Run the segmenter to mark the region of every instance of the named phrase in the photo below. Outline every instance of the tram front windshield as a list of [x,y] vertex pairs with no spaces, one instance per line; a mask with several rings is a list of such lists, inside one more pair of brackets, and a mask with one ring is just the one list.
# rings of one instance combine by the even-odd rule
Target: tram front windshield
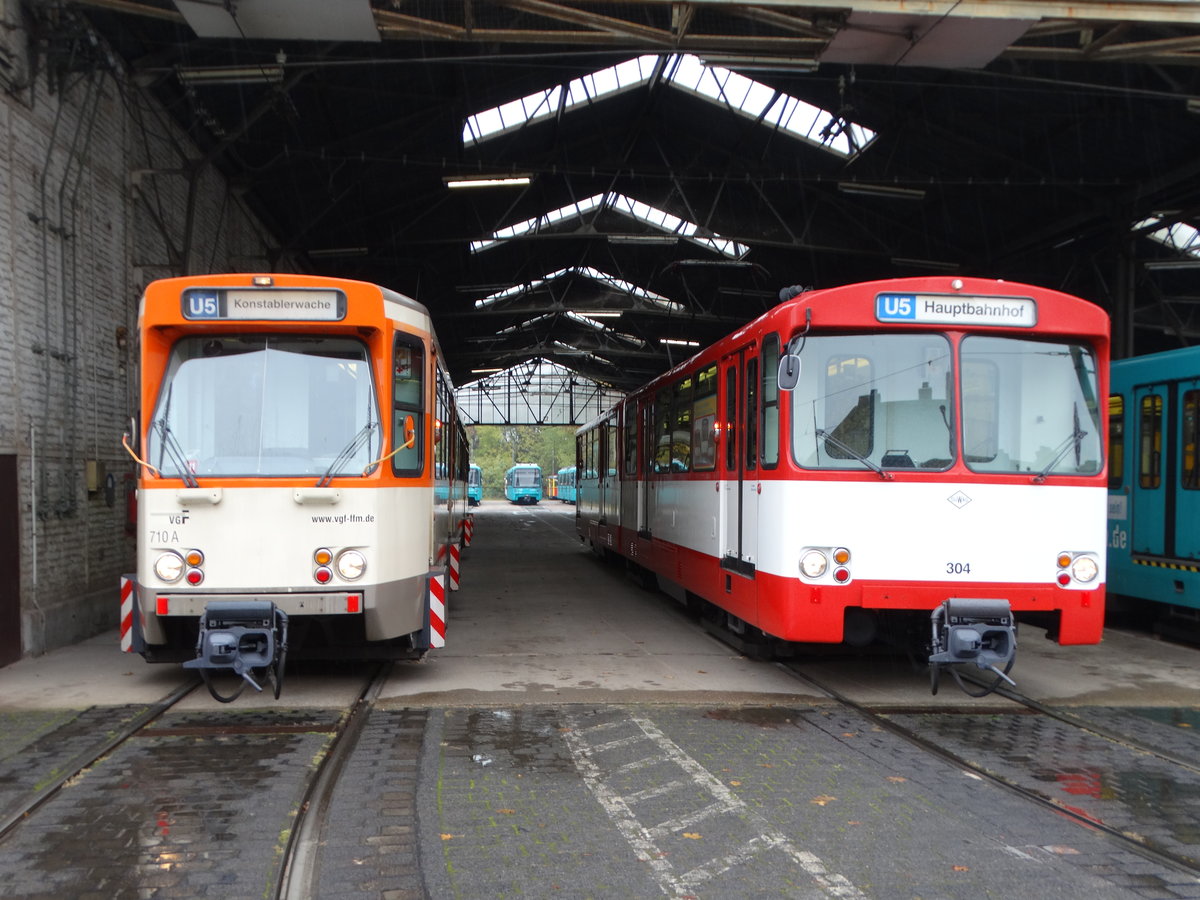
[[539,470],[531,468],[520,468],[513,471],[512,484],[516,487],[534,487],[539,485],[541,480],[541,474]]
[[185,466],[193,475],[232,477],[358,475],[380,455],[382,433],[366,346],[355,339],[290,335],[224,335],[184,338],[174,345],[148,433],[149,460],[165,477],[181,477]]
[[966,465],[973,470],[992,473],[1091,474],[1100,471],[1101,451],[1095,357],[1086,345],[994,336],[968,335],[961,344],[961,363],[954,367],[951,341],[942,334],[894,334],[810,335],[803,346],[800,380],[792,394],[792,449],[798,465],[819,469],[901,469],[946,470],[959,457],[955,435],[961,402],[961,429]]

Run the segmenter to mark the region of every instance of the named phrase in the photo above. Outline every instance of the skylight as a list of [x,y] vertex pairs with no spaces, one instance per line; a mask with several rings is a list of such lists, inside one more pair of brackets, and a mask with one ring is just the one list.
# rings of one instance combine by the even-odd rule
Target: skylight
[[515,285],[476,300],[474,304],[477,309],[485,308],[499,302],[539,288],[556,279],[568,275],[576,275],[588,278],[622,293],[626,293],[645,302],[665,310],[680,311],[686,307],[655,292],[648,290],[589,266],[573,266],[547,273],[544,277]]
[[470,242],[471,252],[480,252],[503,241],[538,231],[571,218],[581,218],[587,213],[602,207],[606,207],[667,233],[681,237],[734,259],[739,259],[749,251],[749,247],[714,233],[705,234],[698,225],[621,194],[599,194],[494,232],[488,239]]
[[[666,83],[701,98],[726,107],[744,116],[843,157],[851,157],[865,149],[876,138],[876,132],[722,66],[704,64],[699,57],[689,54],[678,54],[666,58],[665,77]],[[649,82],[661,58],[655,55],[645,55],[470,116],[464,125],[463,142],[468,146],[558,114],[559,106],[565,112]]]
[[1162,226],[1155,230],[1146,232],[1145,236],[1191,257],[1200,258],[1200,232],[1195,227],[1183,222],[1167,223],[1163,220],[1157,220],[1152,218],[1141,221],[1135,224],[1135,229],[1147,228],[1156,224]]

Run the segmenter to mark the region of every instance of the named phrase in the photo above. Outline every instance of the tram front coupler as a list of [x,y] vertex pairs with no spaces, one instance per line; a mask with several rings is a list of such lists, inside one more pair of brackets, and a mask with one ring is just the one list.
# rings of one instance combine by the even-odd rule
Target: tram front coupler
[[[274,698],[278,699],[281,693],[287,649],[287,615],[268,600],[232,600],[208,602],[200,620],[195,659],[184,662],[182,667],[198,669],[211,695],[220,702],[232,702],[240,695],[246,684],[261,692],[262,688],[255,678],[255,673],[262,672],[274,683]],[[232,695],[223,695],[217,691],[211,679],[212,670],[228,670],[241,677],[242,682]]]
[[[932,693],[937,695],[941,670],[948,668],[961,689],[971,696],[982,697],[994,691],[1003,682],[1015,684],[1008,676],[1015,660],[1016,644],[1016,625],[1008,600],[998,599],[950,598],[931,613],[931,651],[929,659]],[[963,664],[971,664],[986,672],[992,672],[997,676],[994,683],[979,692],[968,688],[957,667]]]

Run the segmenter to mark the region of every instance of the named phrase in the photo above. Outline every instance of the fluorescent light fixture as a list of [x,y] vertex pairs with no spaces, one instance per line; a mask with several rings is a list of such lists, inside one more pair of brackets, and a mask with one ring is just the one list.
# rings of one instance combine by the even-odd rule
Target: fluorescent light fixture
[[679,238],[673,234],[612,234],[607,236],[608,242],[612,244],[644,245],[653,244],[676,244]]
[[335,247],[327,248],[311,249],[307,251],[307,255],[312,258],[327,258],[356,257],[368,255],[368,247]]
[[744,55],[708,54],[700,58],[701,64],[706,67],[716,66],[743,71],[757,71],[807,73],[816,71],[820,63],[814,58]]
[[944,271],[957,271],[962,267],[959,263],[944,261],[913,258],[909,258],[895,257],[890,260],[891,264],[900,267],[908,267]]
[[447,176],[443,179],[446,187],[451,189],[468,188],[509,187],[530,185],[532,178],[528,173],[520,175]]
[[838,192],[854,195],[910,200],[923,200],[926,195],[925,190],[905,188],[891,185],[865,183],[853,181],[849,182],[837,182]]
[[175,75],[185,84],[209,84],[277,83],[283,80],[283,67],[278,65],[189,68],[178,68]]
[[575,310],[579,314],[591,318],[618,318],[623,314],[623,310]]
[[1148,270],[1175,270],[1200,269],[1200,259],[1176,259],[1174,260],[1160,260],[1148,261],[1144,263],[1144,268]]
[[699,347],[699,341],[678,339],[660,339],[659,343],[666,345],[690,347]]
[[492,368],[474,368],[470,370],[473,374],[493,374],[504,370],[499,367],[494,367]]

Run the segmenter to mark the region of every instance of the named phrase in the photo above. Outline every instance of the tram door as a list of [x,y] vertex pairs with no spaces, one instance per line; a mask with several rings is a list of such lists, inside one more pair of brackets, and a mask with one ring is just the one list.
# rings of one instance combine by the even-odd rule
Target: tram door
[[723,423],[720,456],[720,546],[722,567],[744,575],[753,575],[755,550],[753,527],[755,511],[747,492],[756,489],[751,483],[757,450],[756,418],[757,396],[757,358],[749,358],[745,348],[721,361],[721,392],[719,400]]
[[1177,425],[1179,437],[1177,442],[1179,461],[1175,468],[1179,474],[1179,489],[1176,493],[1175,528],[1175,556],[1190,560],[1200,560],[1200,461],[1197,457],[1200,446],[1200,378],[1178,384],[1178,416]]
[[651,514],[650,481],[654,451],[654,408],[650,402],[645,402],[638,411],[638,421],[640,425],[640,458],[637,463],[638,471],[636,478],[637,531],[641,537],[651,537],[650,518]]
[[1169,389],[1166,383],[1137,387],[1134,392],[1134,410],[1137,417],[1137,450],[1135,464],[1135,477],[1130,524],[1131,547],[1134,553],[1167,556],[1167,520],[1172,492],[1173,473],[1168,461],[1167,425],[1170,421]]

